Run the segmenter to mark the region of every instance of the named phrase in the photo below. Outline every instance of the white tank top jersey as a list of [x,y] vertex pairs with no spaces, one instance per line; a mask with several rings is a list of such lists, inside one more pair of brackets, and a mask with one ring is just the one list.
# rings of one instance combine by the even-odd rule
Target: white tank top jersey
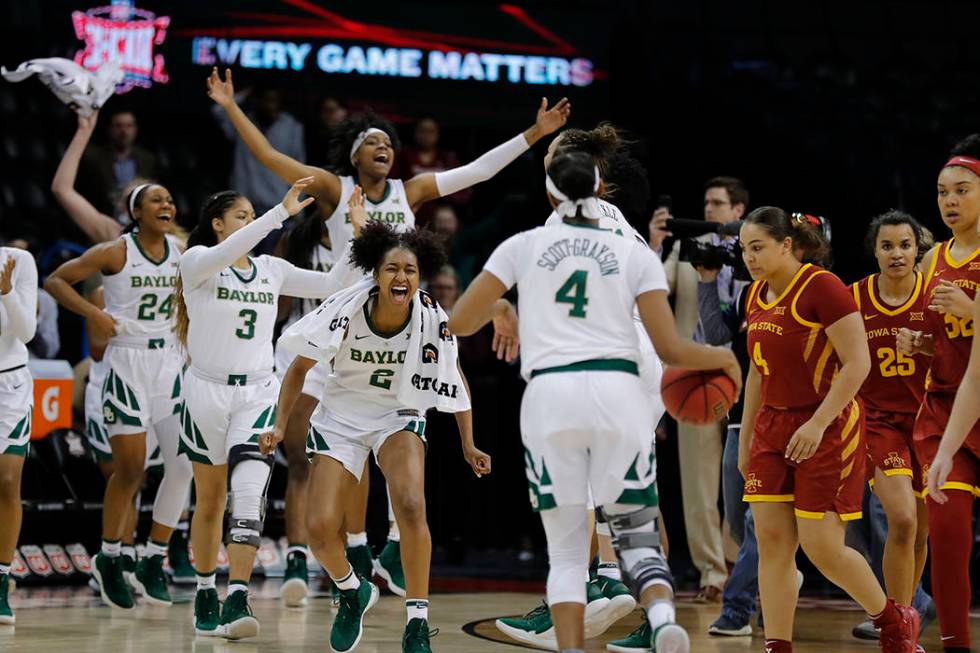
[[622,359],[639,362],[639,341],[633,318],[636,297],[648,291],[667,290],[666,276],[660,259],[645,245],[608,229],[562,222],[517,234],[500,245],[489,258],[484,269],[495,276],[509,288],[517,284],[523,376],[530,379],[531,372],[596,359]]
[[[384,197],[377,204],[365,196],[365,207],[371,221],[381,221],[391,225],[399,231],[405,231],[415,227],[415,216],[408,202],[403,182],[397,179],[387,179]],[[342,175],[340,198],[336,208],[326,221],[327,228],[334,251],[342,252],[348,241],[353,238],[353,229],[348,212],[348,202],[356,184],[354,178]]]
[[[646,244],[646,240],[629,222],[617,206],[600,198],[598,203],[601,214],[597,219],[599,220],[599,227],[613,230],[614,232],[618,230],[623,235],[631,236],[639,242]],[[551,226],[562,223],[562,219],[554,210],[545,222],[545,226]]]
[[126,263],[118,274],[103,274],[103,283],[106,311],[119,322],[118,334],[110,339],[109,344],[149,348],[157,348],[175,343],[172,329],[173,297],[180,255],[176,238],[166,236],[166,250],[161,260],[153,260],[143,249],[133,231],[122,236],[126,249]]
[[375,292],[361,311],[356,312],[350,321],[347,332],[333,361],[333,369],[325,384],[323,397],[327,399],[331,416],[352,427],[364,429],[371,427],[371,415],[381,419],[403,407],[396,395],[410,338],[409,321],[394,334],[380,334],[375,330],[368,317],[370,308],[376,300]]
[[273,371],[273,349],[272,340],[280,292],[285,276],[293,267],[289,262],[277,257],[264,255],[249,258],[250,268],[242,269],[229,266],[192,289],[184,291],[184,299],[190,320],[187,339],[187,349],[193,367],[221,382],[231,375],[267,375]]

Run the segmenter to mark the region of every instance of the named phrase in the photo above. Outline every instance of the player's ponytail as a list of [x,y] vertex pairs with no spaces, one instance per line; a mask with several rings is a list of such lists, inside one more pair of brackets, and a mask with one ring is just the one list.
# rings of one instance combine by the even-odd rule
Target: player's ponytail
[[[236,201],[244,196],[236,191],[228,190],[212,194],[205,202],[200,210],[198,223],[190,233],[187,240],[187,250],[198,245],[209,247],[217,244],[217,236],[212,226],[212,219],[222,217],[225,211],[233,205]],[[175,315],[174,331],[178,341],[186,350],[189,325],[189,316],[183,294],[182,278],[178,272],[174,293]]]
[[546,186],[549,196],[554,200],[557,214],[563,218],[585,218],[598,219],[597,194],[601,184],[598,169],[589,155],[581,152],[571,152],[556,155],[548,166],[546,176]]
[[610,176],[611,160],[614,155],[623,150],[631,143],[623,137],[623,133],[610,122],[602,122],[592,130],[568,129],[561,132],[556,138],[555,156],[563,153],[578,152],[583,152],[590,155],[598,168],[601,176],[607,183],[604,196],[611,196],[614,192]]
[[801,213],[789,214],[779,207],[764,206],[754,210],[745,218],[746,223],[754,224],[762,228],[776,241],[782,241],[791,238],[794,253],[801,262],[818,264],[827,267],[830,261],[830,247],[818,219]]

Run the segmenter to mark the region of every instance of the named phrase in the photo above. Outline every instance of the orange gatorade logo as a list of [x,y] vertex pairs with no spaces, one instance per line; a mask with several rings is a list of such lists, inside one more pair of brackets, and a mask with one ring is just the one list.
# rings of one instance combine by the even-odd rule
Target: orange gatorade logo
[[888,453],[888,455],[883,461],[883,465],[887,467],[891,467],[898,468],[904,467],[905,463],[904,459],[896,451],[892,451]]
[[755,473],[751,473],[745,481],[745,493],[749,494],[753,494],[757,492],[761,489],[763,484],[761,480],[757,479]]

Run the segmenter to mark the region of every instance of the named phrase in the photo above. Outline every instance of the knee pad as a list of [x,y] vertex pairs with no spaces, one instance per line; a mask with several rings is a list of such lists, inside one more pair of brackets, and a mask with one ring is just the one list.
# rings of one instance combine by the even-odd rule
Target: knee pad
[[611,515],[610,510],[604,509],[604,513],[612,534],[612,543],[621,561],[624,582],[638,598],[643,591],[654,585],[662,585],[674,589],[672,575],[660,548],[659,527],[659,509],[651,506]]
[[266,495],[270,481],[273,458],[262,454],[256,445],[237,445],[231,448],[228,458],[228,507],[229,517],[226,544],[240,544],[252,546],[256,548],[260,546],[266,506]]

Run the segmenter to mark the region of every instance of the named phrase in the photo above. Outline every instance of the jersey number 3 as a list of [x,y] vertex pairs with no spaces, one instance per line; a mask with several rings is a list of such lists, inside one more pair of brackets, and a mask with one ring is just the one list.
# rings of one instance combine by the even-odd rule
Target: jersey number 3
[[570,317],[583,318],[587,317],[585,308],[588,304],[588,299],[586,296],[586,289],[588,272],[584,270],[575,270],[559,289],[556,294],[555,299],[556,303],[563,303],[572,304],[568,314]]
[[235,335],[242,339],[251,339],[254,337],[255,325],[257,314],[255,310],[249,309],[243,309],[239,312],[238,316],[244,318],[244,322],[243,326],[235,331]]

